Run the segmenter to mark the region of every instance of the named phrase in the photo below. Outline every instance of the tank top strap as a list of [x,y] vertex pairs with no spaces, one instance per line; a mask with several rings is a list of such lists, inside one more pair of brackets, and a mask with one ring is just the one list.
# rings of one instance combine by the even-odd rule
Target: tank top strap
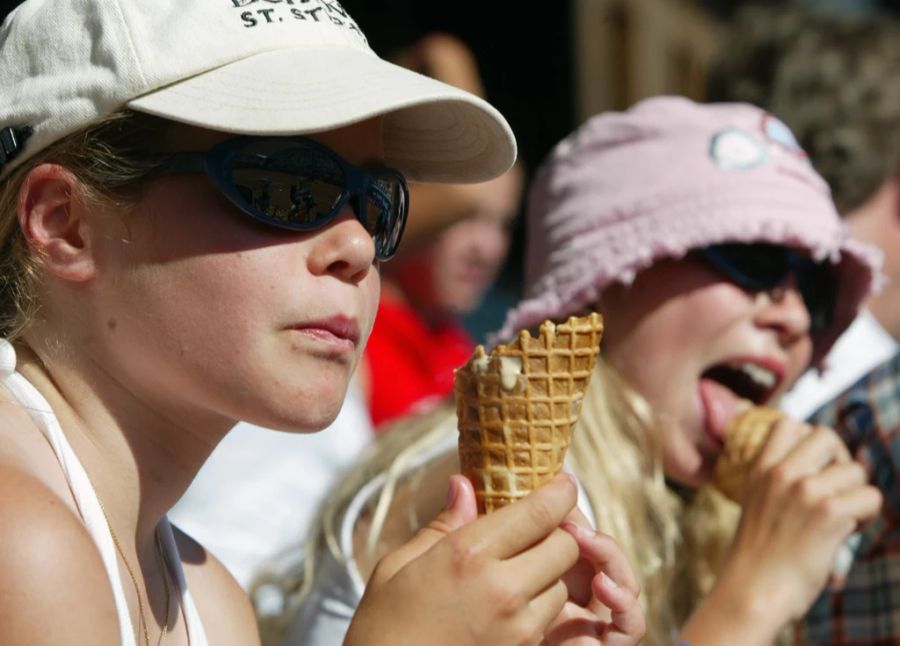
[[43,395],[16,370],[16,358],[14,349],[8,341],[0,338],[0,377],[2,384],[12,397],[22,405],[50,444],[58,460],[85,527],[98,548],[113,592],[120,628],[120,639],[122,646],[136,646],[130,614],[120,577],[117,556],[112,538],[97,496],[83,467],[63,434],[57,419]]
[[190,646],[209,646],[197,608],[189,591],[184,573],[180,556],[171,525],[166,515],[160,522],[159,529],[166,560],[170,567],[170,573],[176,584],[181,607],[185,620]]
[[[97,546],[111,586],[119,620],[121,646],[136,646],[133,626],[122,583],[114,542],[99,500],[87,474],[64,434],[56,416],[44,396],[23,376],[17,372],[15,350],[8,341],[0,338],[0,384],[27,412],[49,442],[58,460],[83,523]],[[191,646],[207,646],[207,641],[196,608],[188,591],[179,554],[168,519],[164,517],[159,528],[171,575],[176,583]]]

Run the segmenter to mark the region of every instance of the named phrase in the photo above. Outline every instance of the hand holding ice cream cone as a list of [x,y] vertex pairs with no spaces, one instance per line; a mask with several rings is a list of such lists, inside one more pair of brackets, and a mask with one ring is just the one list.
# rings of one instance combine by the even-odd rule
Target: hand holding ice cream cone
[[[580,525],[576,506],[577,492],[569,477],[559,475],[514,506],[476,517],[474,491],[468,478],[453,475],[446,508],[408,543],[384,557],[373,572],[344,643],[348,646],[417,643],[460,646],[492,644],[529,643],[563,646],[575,643],[602,646],[637,646],[646,629],[636,577],[625,555],[613,539]],[[390,624],[391,610],[399,608],[405,611],[403,623]]]
[[[852,459],[840,437],[830,428],[816,427],[788,418],[777,410],[741,402],[726,425],[724,448],[716,466],[713,485],[742,506],[741,524],[710,600],[721,598],[725,607],[765,604],[779,610],[777,620],[768,628],[760,624],[760,634],[802,616],[828,579],[842,572],[836,571],[836,558],[839,556],[848,536],[859,524],[873,517],[880,508],[880,496],[877,489],[867,484],[864,469]],[[837,558],[837,567],[847,559]]]

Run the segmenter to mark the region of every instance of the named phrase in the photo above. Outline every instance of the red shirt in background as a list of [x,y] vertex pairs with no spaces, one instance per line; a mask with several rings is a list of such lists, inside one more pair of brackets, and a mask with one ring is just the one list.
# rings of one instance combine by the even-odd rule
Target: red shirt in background
[[475,343],[457,320],[449,320],[434,327],[428,326],[415,310],[383,291],[374,327],[364,352],[369,369],[370,413],[377,432],[381,423],[415,412],[421,407],[441,401],[453,392],[453,370],[467,362]]

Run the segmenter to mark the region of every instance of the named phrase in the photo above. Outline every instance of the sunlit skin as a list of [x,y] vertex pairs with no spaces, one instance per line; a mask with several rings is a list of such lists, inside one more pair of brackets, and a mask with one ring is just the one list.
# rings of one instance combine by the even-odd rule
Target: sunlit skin
[[[91,281],[49,287],[62,302],[62,309],[71,311],[82,298],[89,301],[74,344],[84,356],[80,364],[98,366],[99,388],[135,393],[142,406],[179,420],[194,419],[196,428],[213,427],[225,429],[239,418],[269,427],[308,432],[320,430],[335,417],[374,320],[380,284],[372,240],[349,209],[323,230],[303,234],[278,230],[253,222],[223,197],[203,174],[162,178],[131,214],[107,214],[102,223],[107,228],[96,251],[98,270]],[[381,159],[380,121],[374,120],[313,136],[355,164]],[[165,150],[203,150],[228,136],[181,126],[160,147]]]
[[780,373],[780,382],[767,399],[774,400],[786,391],[811,362],[812,344],[809,335],[809,315],[798,292],[788,283],[776,299],[765,293],[749,293],[695,259],[664,260],[639,273],[632,286],[618,284],[606,289],[600,301],[606,327],[601,352],[648,401],[661,423],[664,470],[669,478],[691,487],[710,482],[715,459],[721,450],[721,441],[712,425],[700,393],[701,375],[712,366],[735,359],[752,361]]

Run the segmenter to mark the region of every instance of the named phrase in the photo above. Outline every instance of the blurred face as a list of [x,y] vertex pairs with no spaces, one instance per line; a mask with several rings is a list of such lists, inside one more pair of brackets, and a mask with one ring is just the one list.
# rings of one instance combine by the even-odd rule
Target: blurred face
[[880,292],[869,297],[866,304],[882,326],[896,339],[900,339],[900,221],[897,211],[900,200],[900,177],[895,176],[882,184],[875,193],[861,206],[845,214],[844,219],[853,237],[859,240],[876,246],[884,251],[884,260],[881,270],[888,280]]
[[489,194],[477,213],[446,228],[431,242],[409,251],[404,251],[385,266],[386,278],[397,285],[418,309],[430,317],[440,318],[448,314],[461,315],[475,310],[496,278],[509,250],[511,225],[518,208],[522,177],[520,170],[516,167],[504,175],[491,181]]
[[[122,382],[121,386],[158,410],[212,419],[245,420],[273,428],[313,431],[325,427],[336,415],[372,325],[380,289],[372,239],[348,208],[327,226],[311,232],[286,231],[259,224],[233,206],[203,174],[165,176],[157,182],[133,212],[106,218],[109,229],[97,249],[100,277],[89,286],[101,317],[82,341],[83,347]],[[382,155],[380,121],[374,120],[311,136],[355,165],[379,161]],[[229,136],[185,127],[171,135],[160,149],[201,151]]]
[[509,222],[511,215],[502,217],[478,216],[455,223],[439,235],[437,240],[397,260],[397,267],[388,267],[390,279],[399,284],[406,294],[423,309],[439,316],[447,313],[464,314],[476,308],[493,282],[505,258],[509,245]]
[[661,261],[640,273],[632,286],[613,285],[604,292],[600,303],[606,326],[601,352],[648,401],[659,417],[665,474],[674,480],[693,487],[710,481],[716,457],[721,453],[723,432],[741,398],[763,403],[778,399],[810,364],[813,349],[809,334],[810,318],[801,297],[791,282],[772,292],[749,293],[726,279],[701,260],[691,258]]

